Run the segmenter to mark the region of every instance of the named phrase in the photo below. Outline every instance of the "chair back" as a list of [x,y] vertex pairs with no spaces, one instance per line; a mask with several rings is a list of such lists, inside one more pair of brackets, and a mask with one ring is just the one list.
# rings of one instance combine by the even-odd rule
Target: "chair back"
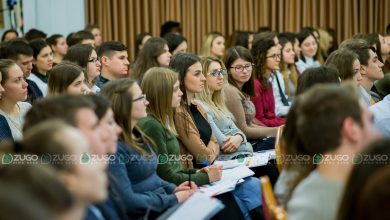
[[265,176],[260,178],[261,182],[262,192],[262,196],[264,215],[265,219],[270,220],[286,220],[287,218],[286,213],[283,207],[279,206],[274,195],[270,181],[268,177],[266,176]]

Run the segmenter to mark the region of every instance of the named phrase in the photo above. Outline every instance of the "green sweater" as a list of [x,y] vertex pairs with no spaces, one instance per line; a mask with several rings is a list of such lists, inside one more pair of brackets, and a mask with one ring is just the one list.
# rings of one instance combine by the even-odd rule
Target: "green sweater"
[[[152,116],[148,115],[147,117],[141,120],[138,124],[142,131],[152,139],[155,143],[158,149],[158,160],[157,174],[163,179],[174,184],[178,185],[188,180],[188,174],[182,173],[183,168],[180,159],[180,152],[179,143],[176,137],[166,129]],[[198,172],[198,173],[191,175],[191,181],[195,182],[198,186],[208,184],[209,182],[208,174],[203,172]]]

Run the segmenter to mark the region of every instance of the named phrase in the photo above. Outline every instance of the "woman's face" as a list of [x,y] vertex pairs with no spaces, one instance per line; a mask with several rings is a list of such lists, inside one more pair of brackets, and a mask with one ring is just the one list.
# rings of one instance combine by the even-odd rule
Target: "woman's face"
[[111,154],[116,154],[118,135],[122,132],[122,128],[118,126],[119,125],[115,122],[113,110],[110,107],[105,114],[101,119],[99,123],[99,124],[105,131],[108,137],[107,138],[107,144],[108,152]]
[[354,73],[353,80],[354,82],[358,83],[362,80],[362,76],[360,72],[361,68],[360,61],[357,59],[355,59],[353,63],[353,69]]
[[183,42],[179,44],[175,50],[173,51],[172,55],[174,55],[178,53],[186,53],[188,49],[188,45],[186,41],[183,41]]
[[94,38],[94,46],[98,47],[99,46],[102,44],[102,37],[100,29],[97,28],[93,28],[91,32],[93,34]]
[[84,94],[87,88],[87,87],[84,82],[85,80],[84,73],[82,72],[81,71],[79,75],[67,88],[67,93],[74,95],[80,95]]
[[172,103],[172,107],[175,108],[179,106],[180,106],[180,104],[181,98],[183,94],[181,90],[180,89],[180,84],[178,80],[177,80],[173,87]]
[[313,58],[316,55],[318,46],[316,39],[311,35],[304,39],[303,42],[301,44],[302,54],[307,57]]
[[69,189],[79,201],[90,203],[102,202],[108,196],[107,187],[108,185],[106,169],[107,165],[103,160],[95,160],[95,158],[90,157],[91,153],[90,144],[84,135],[78,129],[67,129],[62,132],[61,136],[64,144],[70,150],[71,154],[76,156],[75,166],[73,172],[68,172],[64,175],[67,180],[65,180],[65,184],[69,187]]
[[238,59],[234,61],[230,67],[229,66],[231,76],[237,84],[242,85],[246,82],[250,80],[252,73],[253,69],[253,65],[251,62],[238,58]]
[[293,47],[291,43],[292,42],[287,42],[282,50],[282,52],[283,62],[287,64],[293,64],[295,61],[295,53],[293,49]]
[[63,56],[65,56],[67,52],[68,48],[68,46],[64,37],[61,37],[57,39],[57,44],[53,46],[53,52],[55,52]]
[[196,63],[189,67],[184,78],[184,85],[187,93],[198,93],[202,92],[206,79],[203,74],[202,71],[202,67],[200,62],[196,62]]
[[170,52],[169,51],[168,45],[166,43],[164,46],[163,53],[161,54],[157,57],[157,61],[160,67],[168,67],[172,56]]
[[390,42],[387,42],[385,38],[381,35],[379,33],[378,38],[379,36],[379,40],[381,44],[381,51],[382,55],[386,55],[385,56],[389,55],[390,51]]
[[206,74],[206,80],[208,87],[212,92],[217,91],[219,91],[223,89],[225,79],[226,71],[225,69],[222,69],[221,65],[217,62],[211,62],[208,68],[209,68],[208,72]]
[[53,54],[51,49],[49,46],[45,46],[47,47],[44,47],[33,61],[33,63],[36,67],[40,73],[44,73],[44,74],[51,70],[53,66]]
[[97,54],[95,50],[92,50],[92,51],[89,58],[87,66],[87,77],[88,77],[87,81],[90,83],[97,77],[100,75],[101,64],[100,59],[99,60]]
[[267,72],[275,71],[273,70],[277,70],[280,68],[279,66],[281,59],[281,51],[279,47],[277,46],[273,46],[267,51],[266,60],[266,66],[269,71]]
[[16,64],[15,64],[10,67],[9,66],[8,73],[9,77],[8,78],[4,83],[3,85],[4,91],[2,94],[2,100],[8,100],[14,103],[21,101],[25,101],[27,98],[27,87],[28,85],[25,80],[23,76],[23,73],[20,67]]
[[149,103],[147,100],[145,95],[141,93],[143,92],[142,91],[137,83],[135,83],[130,89],[130,91],[133,95],[131,114],[131,119],[133,122],[134,123],[138,122],[139,120],[146,117],[147,115],[146,108]]
[[220,36],[218,36],[212,41],[211,50],[211,55],[217,57],[222,57],[224,55],[225,49],[225,41],[224,37]]

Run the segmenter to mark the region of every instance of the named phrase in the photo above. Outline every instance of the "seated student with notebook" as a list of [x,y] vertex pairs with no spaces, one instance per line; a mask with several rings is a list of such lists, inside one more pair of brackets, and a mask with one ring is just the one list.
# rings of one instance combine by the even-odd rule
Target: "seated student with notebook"
[[148,102],[143,94],[136,81],[127,78],[107,82],[101,91],[102,95],[108,97],[111,101],[116,123],[122,128],[123,132],[119,137],[117,154],[114,161],[109,164],[109,173],[116,177],[119,194],[121,193],[128,218],[135,219],[142,218],[150,209],[152,212],[152,216],[158,215],[165,210],[180,202],[187,200],[192,194],[197,187],[192,181],[190,187],[188,182],[184,182],[178,186],[169,182],[163,180],[156,174],[157,164],[157,157],[155,149],[155,145],[136,125],[138,121],[146,116],[146,108]]
[[[195,167],[201,168],[201,163],[203,166],[213,162],[220,152],[218,143],[207,120],[206,114],[204,110],[200,105],[193,102],[195,93],[202,92],[205,83],[205,79],[202,73],[202,67],[199,56],[191,54],[182,53],[176,55],[170,63],[170,67],[178,72],[179,75],[180,89],[183,93],[180,104],[175,110],[174,120],[177,130],[179,139],[181,143],[181,154],[186,157],[193,156],[193,161],[186,160],[189,165],[194,162]],[[240,207],[246,219],[250,219],[250,216],[256,216],[256,219],[262,217],[261,208],[259,180],[255,178],[250,177],[245,179],[245,182],[238,184],[233,192]],[[202,169],[208,169],[208,167]]]

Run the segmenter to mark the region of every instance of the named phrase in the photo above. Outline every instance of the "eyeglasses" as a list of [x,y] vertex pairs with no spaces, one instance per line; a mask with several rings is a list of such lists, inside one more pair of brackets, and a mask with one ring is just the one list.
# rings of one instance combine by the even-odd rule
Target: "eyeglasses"
[[281,54],[273,54],[269,56],[266,56],[266,58],[272,58],[276,60],[281,60]]
[[88,62],[92,63],[96,63],[95,64],[99,61],[99,63],[101,59],[99,58],[101,57],[95,57],[97,58],[93,57],[89,59]]
[[245,65],[232,66],[229,68],[234,68],[236,72],[243,72],[244,70],[244,69],[248,71],[252,71],[254,64],[247,64]]
[[211,75],[214,77],[222,77],[220,76],[224,77],[222,76],[227,75],[227,70],[225,69],[216,69],[214,70],[210,73],[208,74]]
[[144,105],[147,101],[146,96],[147,95],[143,94],[137,98],[136,98],[132,100],[134,102],[142,100],[144,103]]

